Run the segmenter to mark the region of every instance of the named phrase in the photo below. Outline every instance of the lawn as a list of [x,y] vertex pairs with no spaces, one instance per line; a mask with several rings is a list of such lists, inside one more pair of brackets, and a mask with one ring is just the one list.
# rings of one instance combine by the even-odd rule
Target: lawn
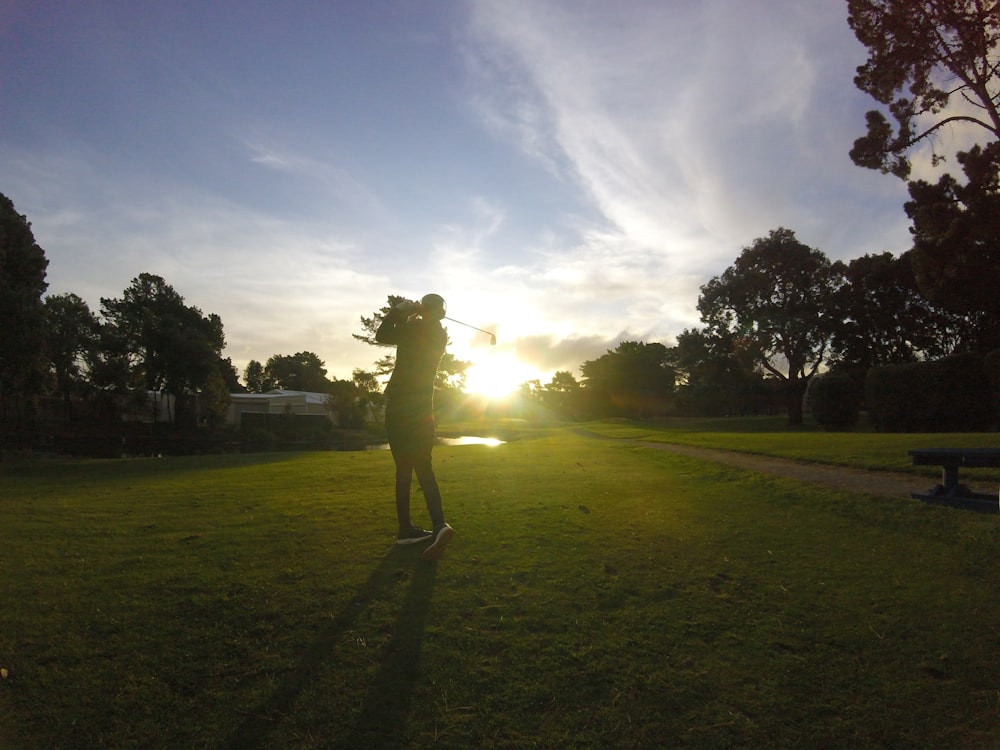
[[[0,680],[0,746],[7,748],[442,748],[667,747],[700,748],[992,748],[1000,745],[998,518],[910,501],[854,496],[629,445],[589,439],[566,429],[529,434],[503,445],[438,448],[434,456],[455,540],[440,564],[422,563],[418,550],[393,546],[391,457],[386,452],[274,454],[96,461],[40,461],[0,465]],[[416,493],[417,521],[427,520]]]
[[[788,429],[786,416],[737,419],[685,419],[681,418],[635,422],[619,421],[587,423],[587,429],[609,437],[669,442],[711,448],[746,452],[791,459],[846,466],[866,470],[904,472],[922,476],[940,476],[940,468],[913,467],[908,450],[924,448],[978,447],[1000,448],[1000,433],[948,433],[918,434],[859,432],[825,432],[813,423],[794,429]],[[1000,481],[1000,472],[993,470],[976,471],[976,477]]]

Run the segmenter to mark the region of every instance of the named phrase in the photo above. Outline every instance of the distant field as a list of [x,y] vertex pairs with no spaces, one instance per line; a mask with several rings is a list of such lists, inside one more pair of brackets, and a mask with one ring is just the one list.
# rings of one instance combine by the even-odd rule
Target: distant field
[[[456,539],[439,565],[423,564],[417,550],[394,547],[391,462],[388,452],[277,454],[0,464],[0,664],[0,746],[7,748],[442,748],[672,747],[699,748],[994,748],[1000,746],[999,518],[900,499],[858,497],[644,448],[578,437],[569,429],[515,431],[508,425],[509,444],[436,449],[436,466]],[[848,435],[710,426],[603,423],[587,426],[613,434],[897,469],[906,467],[915,436]],[[975,435],[975,444],[998,445],[995,435]]]

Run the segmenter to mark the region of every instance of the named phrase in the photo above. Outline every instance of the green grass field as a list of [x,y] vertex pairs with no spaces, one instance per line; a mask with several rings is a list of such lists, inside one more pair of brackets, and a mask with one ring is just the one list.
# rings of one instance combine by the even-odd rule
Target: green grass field
[[[0,748],[660,748],[1000,748],[999,517],[893,499],[855,496],[643,448],[582,437],[565,428],[530,433],[499,447],[438,448],[434,456],[448,516],[459,534],[440,564],[423,564],[416,549],[393,546],[392,461],[388,452],[271,454],[95,461],[42,460],[0,464],[0,679]],[[907,449],[947,443],[997,445],[996,435],[955,436],[829,435],[710,424],[639,425],[607,423],[588,426],[612,434],[809,457],[829,463],[903,468]],[[415,520],[426,523],[421,495],[414,493]]]

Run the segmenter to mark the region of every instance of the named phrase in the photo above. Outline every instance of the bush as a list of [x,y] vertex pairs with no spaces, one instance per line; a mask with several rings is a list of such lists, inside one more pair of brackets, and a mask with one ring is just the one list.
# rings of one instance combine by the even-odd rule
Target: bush
[[261,427],[253,427],[242,432],[242,449],[249,452],[264,451],[269,451],[274,449],[277,444],[278,440],[277,436],[271,431]]
[[999,426],[996,420],[1000,420],[1000,348],[991,352],[985,356],[983,361],[991,391],[994,422],[994,426]]
[[869,412],[877,430],[893,432],[962,432],[987,430],[993,425],[995,418],[994,400],[984,359],[976,355],[962,354],[935,361],[872,368],[866,378],[865,394]]
[[830,372],[811,378],[805,396],[805,406],[813,415],[817,422],[827,431],[850,431],[857,423],[860,407],[861,393],[860,388],[854,379],[843,373]]

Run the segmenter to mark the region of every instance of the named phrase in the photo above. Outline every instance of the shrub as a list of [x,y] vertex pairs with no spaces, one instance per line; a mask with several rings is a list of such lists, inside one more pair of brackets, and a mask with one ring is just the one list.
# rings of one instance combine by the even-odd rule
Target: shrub
[[997,421],[1000,421],[1000,348],[991,352],[985,356],[983,361],[991,391],[994,422],[994,426],[1000,426]]
[[242,431],[242,449],[249,452],[273,450],[277,444],[278,440],[277,436],[271,431],[261,427],[253,427]]
[[869,412],[877,429],[892,432],[947,432],[980,431],[988,429],[994,422],[995,408],[984,359],[976,355],[961,354],[935,361],[871,368],[865,382],[865,394]]
[[813,415],[817,422],[827,431],[849,431],[857,424],[861,397],[860,388],[854,379],[843,373],[830,372],[811,378],[805,395],[805,406]]

